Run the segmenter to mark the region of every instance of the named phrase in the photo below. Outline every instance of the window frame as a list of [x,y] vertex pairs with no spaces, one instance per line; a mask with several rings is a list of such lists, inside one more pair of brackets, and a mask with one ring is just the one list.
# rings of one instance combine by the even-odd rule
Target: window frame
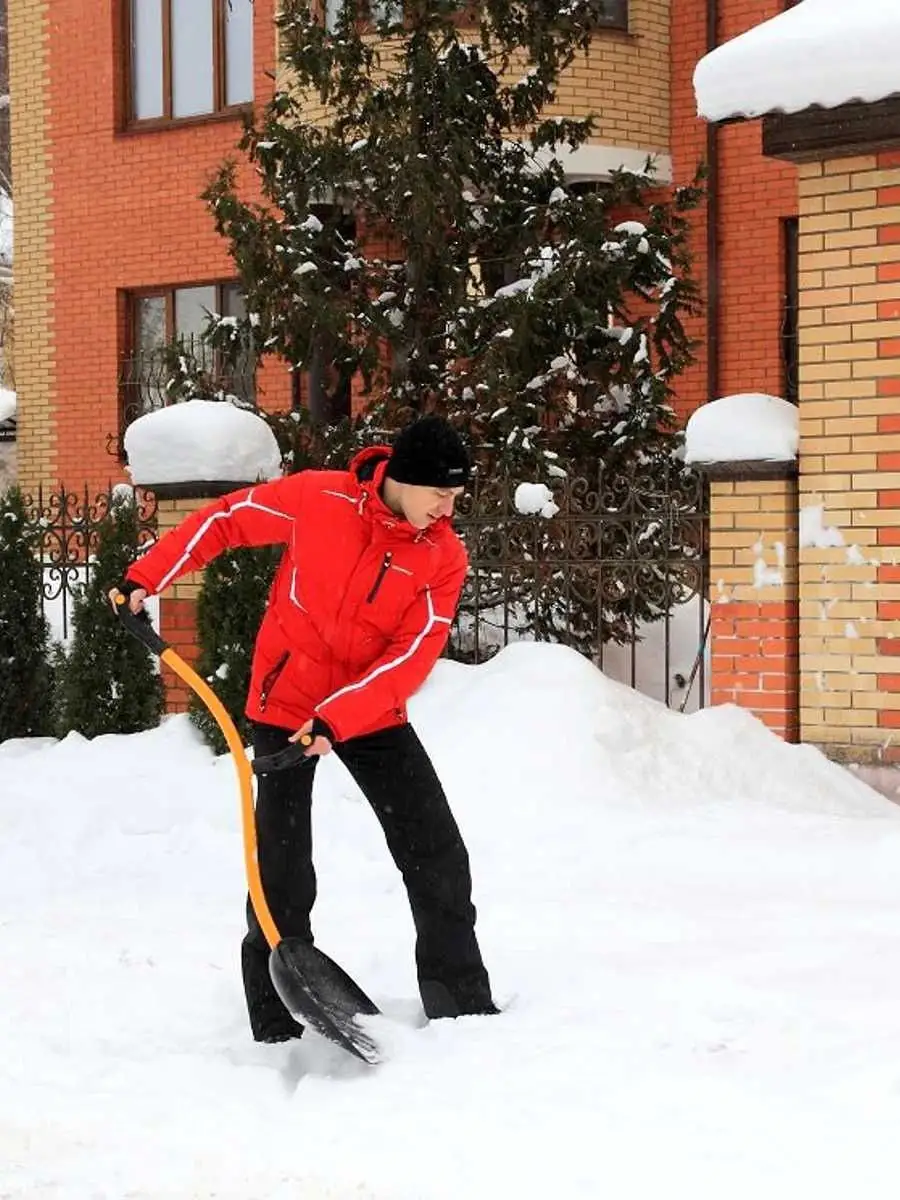
[[138,301],[162,297],[165,302],[166,335],[163,345],[171,345],[179,335],[175,325],[175,297],[177,292],[207,287],[215,288],[215,311],[224,316],[224,290],[231,288],[240,290],[240,281],[235,278],[216,277],[159,285],[149,285],[125,290],[125,312],[126,326],[123,357],[132,359],[142,352],[138,344],[137,329]]
[[[599,24],[598,32],[617,32],[630,33],[629,16],[630,0],[607,0],[613,10],[609,17],[602,20]],[[330,34],[334,32],[330,25],[328,10],[328,0],[318,0],[318,14],[324,28]],[[402,8],[402,0],[393,0],[397,7]],[[374,24],[371,19],[363,23],[370,26]],[[465,24],[465,16],[460,16],[460,21]],[[374,6],[370,0],[370,9]],[[389,4],[392,0],[383,0]]]
[[[138,336],[138,302],[143,299],[162,298],[165,303],[166,330],[162,347],[171,346],[179,335],[175,325],[175,296],[178,291],[204,287],[215,287],[215,308],[220,313],[224,313],[224,289],[230,288],[240,289],[240,280],[233,278],[216,277],[169,284],[153,285],[124,289],[120,292],[122,320],[122,348],[118,368],[119,414],[119,453],[123,453],[123,436],[128,424],[142,414],[130,400],[133,389],[144,386],[134,371],[142,357],[150,352],[141,349]],[[253,397],[256,401],[258,360],[254,360],[252,369]],[[213,373],[217,377],[224,374],[215,351]]]
[[228,0],[208,0],[213,9],[212,44],[213,107],[207,112],[178,116],[173,114],[172,29],[172,0],[161,0],[162,30],[162,80],[163,114],[152,117],[138,117],[134,115],[134,69],[132,53],[132,0],[120,0],[119,34],[120,38],[119,71],[121,96],[119,128],[121,132],[138,132],[239,118],[253,108],[254,98],[230,105],[226,104],[227,84],[226,28],[223,5]]
[[613,13],[601,22],[601,29],[624,32],[629,32],[629,0],[608,0],[613,9]]
[[780,350],[783,397],[796,406],[799,402],[799,311],[800,297],[799,274],[799,217],[787,217],[780,220],[783,283],[781,311]]

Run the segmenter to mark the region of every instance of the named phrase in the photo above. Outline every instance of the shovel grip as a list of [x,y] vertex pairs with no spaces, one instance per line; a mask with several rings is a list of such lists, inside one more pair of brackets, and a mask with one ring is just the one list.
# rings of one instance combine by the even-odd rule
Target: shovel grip
[[301,763],[311,764],[313,760],[305,753],[313,743],[314,739],[311,734],[304,734],[296,743],[292,743],[284,749],[272,754],[254,758],[252,765],[253,772],[257,775],[262,775],[287,769]]
[[133,636],[144,644],[150,651],[159,656],[168,648],[166,643],[156,632],[153,627],[148,613],[143,609],[138,613],[132,613],[128,603],[128,598],[120,591],[114,598],[114,610],[123,627]]

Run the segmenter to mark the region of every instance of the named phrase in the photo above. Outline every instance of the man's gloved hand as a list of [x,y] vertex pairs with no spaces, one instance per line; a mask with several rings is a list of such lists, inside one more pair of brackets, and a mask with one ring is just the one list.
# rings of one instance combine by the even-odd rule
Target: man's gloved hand
[[121,594],[127,597],[130,611],[136,615],[143,610],[143,603],[148,594],[147,590],[140,585],[128,580],[124,580],[108,591],[108,597],[115,612],[116,609],[116,595]]
[[314,740],[305,752],[307,757],[327,755],[333,749],[334,736],[333,732],[327,724],[321,718],[317,717],[308,721],[293,735],[289,739],[290,743],[295,743],[308,734]]

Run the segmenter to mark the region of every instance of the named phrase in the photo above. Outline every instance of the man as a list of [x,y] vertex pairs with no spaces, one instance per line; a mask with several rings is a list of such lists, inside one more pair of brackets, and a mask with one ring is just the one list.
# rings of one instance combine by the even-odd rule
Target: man
[[[122,586],[133,612],[185,573],[203,567],[225,549],[279,543],[285,547],[256,641],[246,713],[254,723],[254,754],[271,755],[309,732],[314,737],[305,762],[259,779],[256,815],[260,871],[267,900],[282,937],[312,938],[310,915],[317,888],[311,852],[311,798],[316,761],[334,750],[357,782],[380,821],[391,854],[404,879],[416,930],[416,960],[422,1002],[429,1018],[496,1012],[475,933],[468,855],[433,765],[407,718],[406,702],[428,675],[446,643],[467,569],[467,552],[449,524],[455,502],[469,478],[470,464],[461,439],[444,419],[426,415],[402,430],[392,448],[381,446],[359,452],[348,471],[310,470],[227,495],[187,519],[132,566]],[[248,931],[242,946],[243,978],[253,1036],[269,1043],[301,1036],[302,1030],[278,998],[268,974],[268,946],[248,901]]]

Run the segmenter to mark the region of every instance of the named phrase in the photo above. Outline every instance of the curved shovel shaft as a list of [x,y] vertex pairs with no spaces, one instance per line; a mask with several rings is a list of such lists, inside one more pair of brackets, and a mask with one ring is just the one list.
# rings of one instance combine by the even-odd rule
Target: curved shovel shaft
[[252,906],[271,950],[282,941],[265,899],[258,863],[252,779],[252,770],[239,734],[224,706],[206,682],[155,631],[145,611],[140,614],[132,613],[123,594],[119,592],[114,599],[115,612],[125,629],[145,645],[175,672],[201,699],[216,721],[224,736],[236,768],[240,785],[243,841],[246,874]]

